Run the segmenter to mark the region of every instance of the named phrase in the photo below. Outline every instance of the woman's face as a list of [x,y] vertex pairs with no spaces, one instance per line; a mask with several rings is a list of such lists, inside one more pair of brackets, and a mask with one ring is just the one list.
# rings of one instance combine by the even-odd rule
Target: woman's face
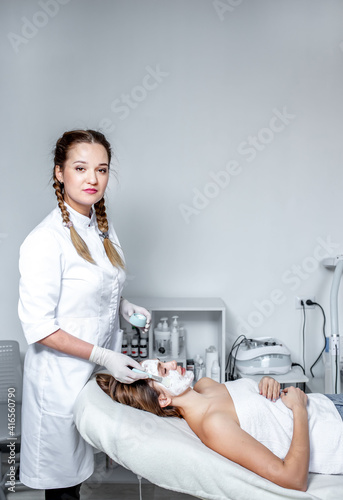
[[146,360],[142,362],[142,367],[149,373],[160,376],[168,380],[169,386],[154,381],[152,385],[156,385],[173,396],[177,396],[182,394],[191,386],[194,376],[193,372],[187,371],[183,366],[178,366],[176,361],[162,362],[156,359],[152,360]]
[[58,166],[55,167],[55,173],[58,180],[64,183],[64,199],[67,204],[78,212],[89,217],[92,205],[96,203],[103,197],[108,183],[109,175],[108,155],[105,148],[100,144],[78,143],[69,149],[67,157],[63,170]]

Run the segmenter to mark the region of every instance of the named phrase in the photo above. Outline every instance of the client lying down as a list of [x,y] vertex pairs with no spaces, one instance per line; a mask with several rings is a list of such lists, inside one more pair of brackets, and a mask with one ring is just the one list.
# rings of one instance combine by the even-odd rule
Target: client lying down
[[282,487],[306,491],[309,472],[329,474],[343,474],[343,421],[333,402],[326,396],[319,394],[306,394],[298,388],[289,387],[280,392],[280,384],[271,377],[263,377],[258,385],[250,379],[240,379],[222,384],[207,378],[200,379],[192,390],[193,373],[177,365],[176,361],[164,362],[157,360],[144,360],[142,364],[143,369],[150,373],[163,377],[163,384],[149,379],[140,380],[129,385],[118,382],[110,374],[97,374],[97,383],[112,399],[120,403],[150,412],[159,416],[184,418],[190,427],[205,445],[225,457]]

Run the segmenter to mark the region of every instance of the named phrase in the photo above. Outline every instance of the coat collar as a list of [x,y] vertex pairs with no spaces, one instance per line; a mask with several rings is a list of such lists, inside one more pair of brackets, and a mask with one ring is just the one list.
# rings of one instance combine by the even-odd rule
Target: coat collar
[[70,215],[70,219],[75,227],[78,228],[85,228],[97,226],[96,215],[94,208],[92,206],[91,212],[92,210],[92,214],[90,218],[81,214],[71,207],[66,203],[65,204],[65,205]]

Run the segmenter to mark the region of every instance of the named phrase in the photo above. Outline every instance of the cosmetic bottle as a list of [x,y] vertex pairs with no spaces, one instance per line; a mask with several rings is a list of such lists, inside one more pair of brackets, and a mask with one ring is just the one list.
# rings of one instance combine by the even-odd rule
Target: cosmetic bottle
[[173,359],[177,359],[179,355],[179,333],[178,329],[175,325],[172,327],[171,338],[171,356]]
[[126,355],[128,354],[128,350],[127,335],[125,334],[123,334],[122,342],[121,353]]
[[218,363],[218,353],[215,346],[214,347],[213,345],[206,349],[206,376],[207,377],[212,378],[212,374],[211,373],[213,364],[216,360]]
[[137,336],[135,336],[132,338],[131,349],[131,354],[132,358],[137,359],[139,355],[139,351],[138,340]]
[[204,362],[202,358],[199,354],[197,354],[194,359],[194,378],[195,382],[196,382],[201,379],[204,375]]
[[168,318],[161,318],[161,320],[157,326],[154,330],[154,346],[157,357],[166,357],[170,352],[170,339],[171,333],[168,326]]
[[188,371],[192,371],[194,374],[194,360],[192,359],[187,359],[186,362],[186,370]]
[[200,366],[199,363],[200,356],[198,353],[194,358],[194,380],[195,382],[198,381],[199,366]]
[[212,364],[211,372],[211,376],[212,380],[217,381],[215,382],[220,382],[220,377],[219,364],[217,360],[214,360]]
[[140,336],[140,347],[142,344],[142,340],[143,340],[147,343],[145,344],[146,348],[147,355],[148,357],[149,349],[149,333],[142,330],[141,329]]
[[132,329],[126,332],[127,339],[128,349],[128,355],[131,356],[131,346],[133,337],[135,334],[134,330]]
[[186,348],[186,332],[184,327],[180,325],[179,330],[179,351],[182,353]]
[[202,358],[203,357],[200,357],[199,362],[199,367],[198,380],[205,376],[205,367],[204,362]]
[[140,358],[143,359],[147,358],[148,354],[147,341],[145,338],[141,338],[140,341],[140,349],[139,347]]
[[169,331],[168,320],[168,319],[166,316],[165,318],[161,318],[162,324],[162,331]]
[[178,316],[176,315],[177,316],[172,316],[173,321],[172,323],[172,327],[176,327],[178,331],[179,329],[179,325],[177,319],[178,321]]

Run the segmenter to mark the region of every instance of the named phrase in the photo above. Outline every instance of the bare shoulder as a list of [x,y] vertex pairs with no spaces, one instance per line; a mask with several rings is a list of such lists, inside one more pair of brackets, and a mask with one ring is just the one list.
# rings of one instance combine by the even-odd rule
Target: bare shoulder
[[223,432],[225,432],[227,438],[233,433],[237,432],[240,428],[237,422],[229,415],[227,411],[213,411],[207,413],[204,417],[202,423],[202,431],[203,437],[206,441],[210,441],[215,440],[223,436]]
[[223,385],[207,377],[203,377],[195,384],[194,389],[197,392],[202,393],[208,390],[212,390],[217,388],[217,387]]

